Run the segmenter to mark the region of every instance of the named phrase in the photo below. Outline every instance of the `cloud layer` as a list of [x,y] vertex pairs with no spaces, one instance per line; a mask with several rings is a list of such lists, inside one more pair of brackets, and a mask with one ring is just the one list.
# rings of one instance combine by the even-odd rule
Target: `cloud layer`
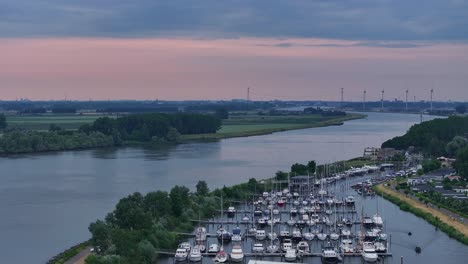
[[462,41],[468,40],[468,2],[461,0],[416,0],[412,1],[392,0],[321,0],[317,1],[307,0],[244,0],[230,1],[208,0],[172,0],[168,1],[152,0],[78,0],[74,1],[52,0],[31,1],[27,0],[0,0],[0,37],[152,37],[185,36],[205,38],[269,37],[274,38],[326,38],[356,40],[387,40]]

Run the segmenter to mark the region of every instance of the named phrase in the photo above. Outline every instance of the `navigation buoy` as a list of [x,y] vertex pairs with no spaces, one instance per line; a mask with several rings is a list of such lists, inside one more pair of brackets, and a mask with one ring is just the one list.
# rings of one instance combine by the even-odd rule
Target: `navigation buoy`
[[412,236],[412,232],[408,232],[408,236]]
[[420,254],[422,250],[421,247],[417,246],[415,248],[415,252],[418,254]]

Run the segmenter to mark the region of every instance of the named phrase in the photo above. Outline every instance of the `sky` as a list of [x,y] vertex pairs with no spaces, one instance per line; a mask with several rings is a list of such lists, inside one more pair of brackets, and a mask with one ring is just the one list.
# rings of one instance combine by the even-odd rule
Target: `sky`
[[145,99],[176,100],[245,98],[249,86],[251,100],[338,100],[343,87],[345,100],[361,101],[365,89],[367,100],[379,100],[383,89],[386,100],[405,99],[405,89],[409,90],[410,99],[427,100],[433,88],[435,100],[468,101],[468,0],[415,0],[411,1],[389,0],[282,0],[230,1],[208,0],[73,0],[0,0],[0,101],[27,98],[33,100]]

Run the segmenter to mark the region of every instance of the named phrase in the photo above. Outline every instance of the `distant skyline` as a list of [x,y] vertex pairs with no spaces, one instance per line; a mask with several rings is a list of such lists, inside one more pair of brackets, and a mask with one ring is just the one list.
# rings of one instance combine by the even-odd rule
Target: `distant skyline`
[[12,100],[23,98],[34,100],[89,100],[125,99],[154,100],[227,100],[246,97],[246,88],[251,87],[251,100],[340,100],[340,88],[345,88],[345,100],[360,101],[364,89],[368,101],[380,100],[380,90],[385,89],[385,100],[405,99],[405,90],[409,89],[409,100],[429,100],[430,90],[434,89],[434,101],[468,101],[468,2],[459,0],[435,1],[388,1],[384,0],[362,1],[245,1],[223,2],[213,0],[167,1],[79,0],[72,3],[56,0],[36,2],[16,0],[0,0],[0,100]]

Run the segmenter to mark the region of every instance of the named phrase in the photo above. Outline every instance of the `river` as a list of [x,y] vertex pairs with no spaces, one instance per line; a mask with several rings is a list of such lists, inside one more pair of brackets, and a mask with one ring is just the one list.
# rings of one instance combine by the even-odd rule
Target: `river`
[[[45,262],[51,256],[77,243],[90,238],[87,229],[90,222],[104,217],[106,213],[112,210],[118,199],[134,191],[145,192],[156,190],[168,190],[175,185],[185,185],[192,188],[198,180],[206,180],[210,188],[241,183],[252,177],[261,178],[271,177],[276,170],[287,170],[292,163],[314,160],[320,163],[351,158],[362,155],[365,146],[378,146],[387,139],[402,134],[413,124],[419,122],[419,115],[368,113],[368,118],[350,121],[340,126],[296,130],[255,137],[226,139],[215,142],[181,144],[173,147],[157,149],[131,148],[88,150],[27,155],[21,155],[0,159],[0,211],[0,253],[2,257],[2,263],[32,264]],[[452,249],[459,244],[443,235],[437,235],[438,239],[433,243],[439,247],[437,252],[458,261],[445,263],[463,263],[464,258],[468,257],[465,252],[460,258]],[[395,221],[400,221],[410,229],[417,229],[424,225],[423,221],[404,212],[394,212],[399,214]],[[420,256],[428,256],[425,263],[439,263],[430,261],[435,252],[425,251]]]

